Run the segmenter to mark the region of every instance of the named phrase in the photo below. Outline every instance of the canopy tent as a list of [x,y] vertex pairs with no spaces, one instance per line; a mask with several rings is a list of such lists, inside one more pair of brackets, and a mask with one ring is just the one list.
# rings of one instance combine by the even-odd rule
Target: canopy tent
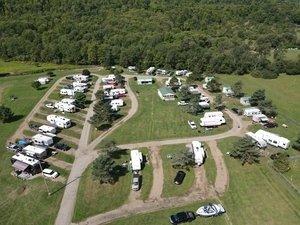
[[16,169],[14,170],[21,171],[25,171],[28,167],[29,165],[25,163],[19,161],[15,161],[12,166]]

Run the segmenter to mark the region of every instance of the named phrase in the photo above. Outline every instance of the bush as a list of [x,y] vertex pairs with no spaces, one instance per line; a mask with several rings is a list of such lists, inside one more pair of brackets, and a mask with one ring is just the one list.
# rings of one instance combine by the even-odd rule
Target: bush
[[286,62],[286,74],[291,75],[300,75],[300,64],[299,60],[298,62],[294,62],[288,61],[290,62]]
[[273,161],[273,165],[275,170],[281,173],[284,173],[290,170],[291,169],[289,163],[289,155],[285,153],[278,153],[274,160]]
[[91,74],[89,70],[87,69],[83,69],[82,74],[82,75],[86,75],[89,76]]

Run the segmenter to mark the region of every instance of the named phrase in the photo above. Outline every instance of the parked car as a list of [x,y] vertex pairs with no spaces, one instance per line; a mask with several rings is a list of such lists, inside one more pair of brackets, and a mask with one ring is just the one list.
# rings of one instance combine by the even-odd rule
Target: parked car
[[75,79],[71,76],[67,76],[66,79],[69,80],[73,80]]
[[134,191],[138,191],[140,188],[140,175],[135,173],[133,174],[132,185],[132,190]]
[[214,204],[210,203],[207,205],[205,205],[199,208],[196,212],[196,214],[200,216],[207,217],[217,216],[221,214],[225,213],[225,210],[221,204]]
[[52,109],[54,109],[55,108],[53,103],[48,103],[44,105],[46,106],[45,107]]
[[174,179],[174,183],[178,185],[182,184],[183,181],[185,177],[186,173],[183,171],[178,171]]
[[66,145],[68,144],[62,143],[56,143],[52,146],[55,148],[63,151],[66,151],[70,149],[70,146]]
[[46,168],[45,170],[44,168],[42,172],[45,177],[52,178],[53,179],[59,176],[58,172],[54,171],[51,169]]
[[265,128],[273,128],[278,127],[278,124],[275,122],[269,122],[263,125]]
[[19,145],[15,144],[8,144],[10,145],[6,146],[7,149],[14,152],[18,152],[22,150],[22,149]]
[[196,219],[196,216],[194,212],[188,211],[186,212],[180,212],[170,216],[170,223],[173,224],[178,224],[183,223],[190,222]]
[[194,121],[190,121],[189,119],[188,123],[192,130],[193,129],[197,129],[196,123]]
[[180,101],[176,103],[178,104],[176,105],[181,106],[185,106],[189,104],[185,101]]
[[231,108],[232,111],[239,115],[242,115],[243,112],[241,112],[243,111],[237,108]]
[[30,129],[36,131],[38,130],[39,126],[36,124],[30,123],[29,126]]

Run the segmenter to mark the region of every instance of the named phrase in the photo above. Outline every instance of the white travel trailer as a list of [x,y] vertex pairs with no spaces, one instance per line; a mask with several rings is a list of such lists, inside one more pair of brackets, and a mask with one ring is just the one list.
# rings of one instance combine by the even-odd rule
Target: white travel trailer
[[200,98],[201,101],[204,101],[209,103],[210,101],[209,97],[206,96],[202,94]]
[[262,114],[260,110],[261,109],[259,109],[255,107],[251,107],[249,108],[245,108],[244,111],[243,115],[249,117],[256,115]]
[[61,102],[56,102],[54,105],[55,108],[62,112],[68,112],[72,113],[76,111],[76,109],[75,105],[65,103]]
[[191,145],[194,155],[195,161],[195,163],[199,166],[203,164],[206,156],[204,148],[201,143],[202,142],[197,141],[193,141]]
[[87,82],[89,80],[89,76],[85,75],[78,74],[74,75],[73,74],[73,79],[79,82]]
[[[74,92],[79,92],[84,93],[87,89],[87,87],[84,87],[78,86],[73,88]],[[75,94],[74,93],[74,95],[75,95]]]
[[245,96],[240,98],[240,103],[245,106],[250,106],[250,98],[252,97],[248,96]]
[[287,149],[289,147],[290,141],[286,138],[282,137],[277,134],[272,133],[262,130],[258,130],[255,134],[256,136],[261,138],[267,142],[269,144],[276,147],[280,147],[284,149]]
[[219,117],[223,117],[223,112],[219,111],[213,111],[211,112],[205,112],[204,114],[204,118],[208,118]]
[[253,115],[252,120],[253,122],[260,123],[267,123],[269,120],[267,116],[263,114],[259,114],[257,115]]
[[12,165],[16,173],[23,173],[36,174],[41,171],[40,165],[40,161],[34,158],[27,156],[23,154],[18,153],[11,158]]
[[55,127],[50,126],[46,125],[43,125],[39,127],[38,130],[40,133],[45,133],[45,134],[49,133],[54,134],[57,132]]
[[155,67],[149,67],[146,71],[147,76],[148,75],[152,75],[154,73],[155,69]]
[[120,109],[119,108],[117,105],[113,105],[112,107],[111,105],[111,110],[115,112],[116,112]]
[[109,93],[110,96],[112,96],[125,95],[126,94],[126,90],[123,88],[118,88],[116,89],[111,89]]
[[53,138],[45,135],[39,134],[37,134],[33,136],[32,139],[32,140],[35,145],[48,146],[52,145],[53,143]]
[[208,118],[210,117],[205,118],[205,117],[200,119],[200,126],[205,127],[214,127],[219,126],[226,123],[225,119],[222,117],[214,117]]
[[185,76],[188,72],[188,70],[178,70],[174,72],[176,73],[175,74],[178,76]]
[[47,116],[47,121],[56,126],[60,128],[69,128],[71,125],[71,120],[65,117],[52,114]]
[[111,100],[110,104],[111,106],[115,106],[119,107],[124,106],[124,101],[121,99],[113,99],[115,100]]
[[106,77],[102,78],[102,82],[106,84],[110,83],[114,83],[116,78],[114,74],[111,74]]
[[208,76],[204,78],[204,82],[207,83],[214,79],[216,77],[210,76]]
[[87,83],[83,83],[76,81],[72,83],[72,85],[74,88],[77,87],[82,87],[86,89],[88,88],[88,84]]
[[167,75],[167,73],[168,71],[164,69],[157,69],[156,71],[156,75]]
[[204,109],[209,109],[210,108],[210,104],[208,102],[204,101],[197,103]]
[[74,105],[76,101],[75,99],[69,98],[63,98],[60,102],[67,104]]
[[105,84],[107,85],[103,85],[103,90],[112,89],[116,88],[115,87],[115,85],[111,84]]
[[250,137],[253,141],[259,148],[263,148],[267,147],[267,145],[266,141],[265,141],[259,136],[258,136],[252,132],[248,132],[247,131],[246,136]]
[[135,71],[136,70],[136,66],[128,66],[128,70],[133,71]]
[[41,84],[44,85],[50,82],[50,81],[49,77],[40,77],[36,80]]
[[222,89],[222,93],[226,95],[227,96],[232,96],[234,93],[230,86],[224,86]]
[[47,155],[47,148],[41,146],[37,146],[29,145],[25,147],[24,147],[22,151],[27,155],[31,157],[42,159],[46,157]]
[[138,151],[140,150],[131,150],[130,155],[131,159],[131,163],[132,171],[136,171],[137,172],[141,170],[141,165],[143,161],[143,157],[141,152]]
[[75,95],[75,91],[72,89],[68,89],[64,88],[60,90],[60,94],[63,95],[74,96]]

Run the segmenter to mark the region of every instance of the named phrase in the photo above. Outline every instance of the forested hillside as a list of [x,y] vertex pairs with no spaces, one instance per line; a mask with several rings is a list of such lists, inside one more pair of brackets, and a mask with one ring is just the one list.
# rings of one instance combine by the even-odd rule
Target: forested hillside
[[[286,62],[282,56],[282,49],[300,47],[297,41],[295,29],[300,23],[299,1],[284,1],[266,0],[262,1],[238,0],[219,1],[215,0],[81,0],[0,0],[0,57],[6,59],[38,61],[61,63],[114,65],[119,64],[123,66],[136,65],[140,68],[151,66],[179,69],[186,68],[196,72],[236,73],[240,74],[263,71],[270,73],[288,72],[292,75],[300,72],[296,62]],[[274,59],[272,63],[266,59],[271,49],[275,49]]]

